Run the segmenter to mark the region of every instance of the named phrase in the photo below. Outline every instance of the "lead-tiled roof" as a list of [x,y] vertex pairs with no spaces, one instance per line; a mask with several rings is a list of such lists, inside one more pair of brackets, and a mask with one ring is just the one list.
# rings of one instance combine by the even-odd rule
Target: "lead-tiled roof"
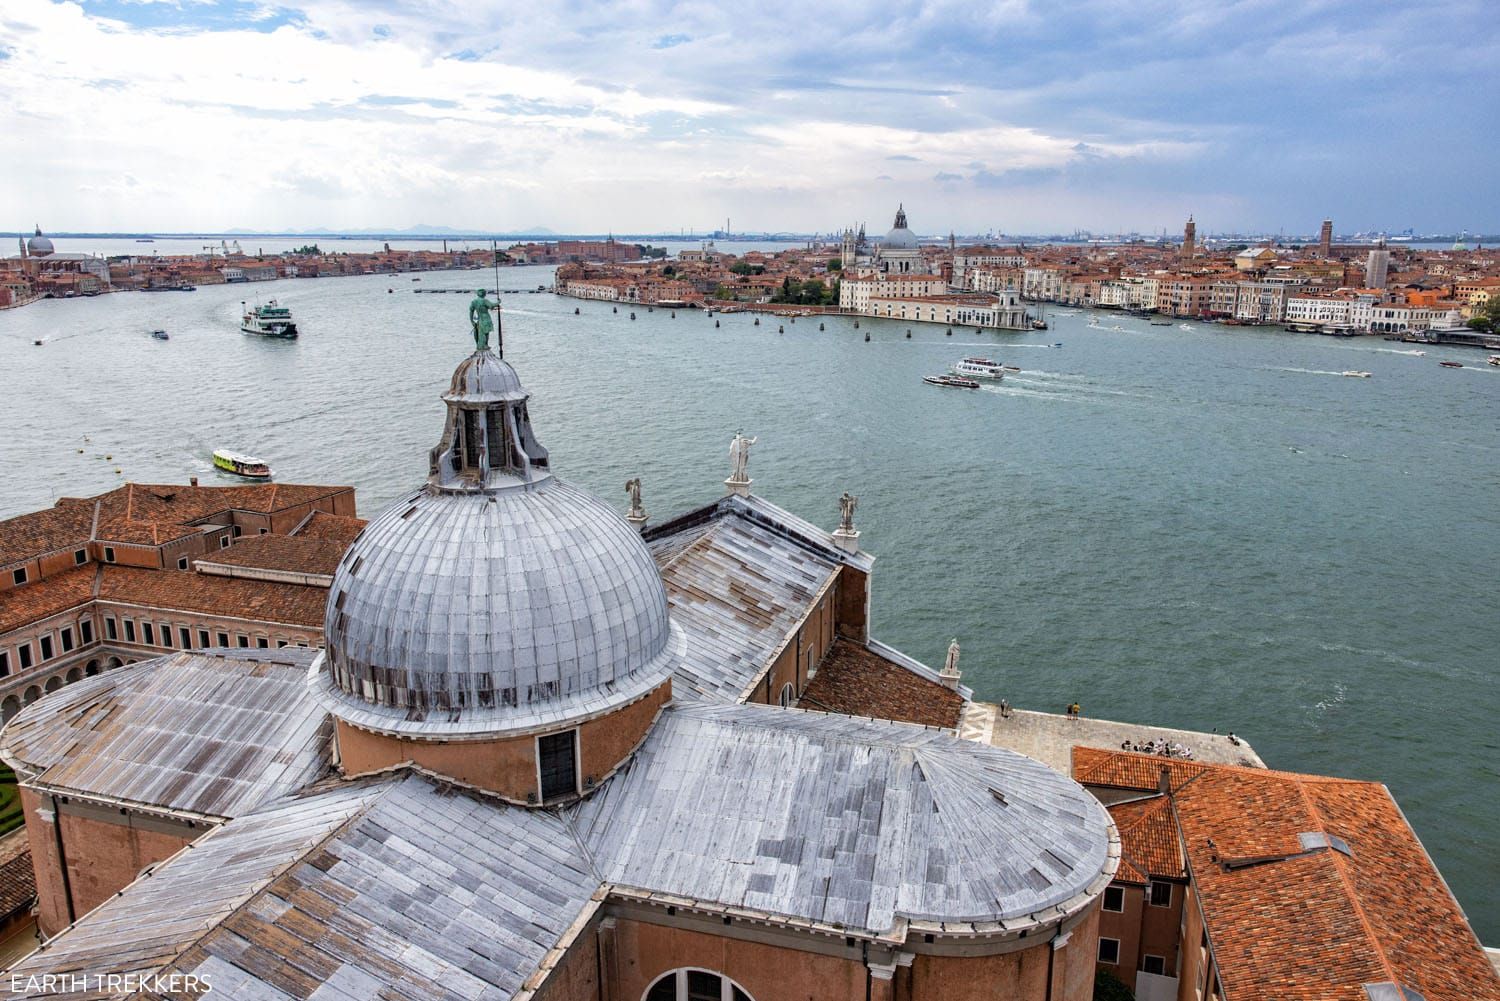
[[331,723],[309,696],[305,679],[312,652],[288,648],[281,650],[177,654],[81,680],[24,709],[6,727],[0,752],[31,784],[213,818],[237,816],[270,799],[301,788],[327,770]]

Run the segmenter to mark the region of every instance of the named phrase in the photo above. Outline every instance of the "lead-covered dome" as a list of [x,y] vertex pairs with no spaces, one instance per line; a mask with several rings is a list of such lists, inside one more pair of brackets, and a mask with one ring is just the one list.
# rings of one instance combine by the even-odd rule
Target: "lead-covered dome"
[[917,238],[908,228],[904,207],[898,207],[893,228],[886,234],[881,245],[883,250],[898,249],[915,249],[919,246]]
[[42,233],[38,225],[33,236],[27,240],[27,255],[33,257],[45,257],[54,253],[54,246],[52,241]]
[[634,701],[669,679],[677,649],[661,576],[639,533],[601,500],[550,475],[547,453],[533,436],[526,409],[528,397],[512,367],[489,351],[477,351],[460,365],[445,396],[449,411],[442,438],[431,454],[429,483],[384,509],[372,520],[340,562],[326,611],[327,670],[318,677],[331,712],[354,725],[394,734],[485,735],[539,728],[599,715]]

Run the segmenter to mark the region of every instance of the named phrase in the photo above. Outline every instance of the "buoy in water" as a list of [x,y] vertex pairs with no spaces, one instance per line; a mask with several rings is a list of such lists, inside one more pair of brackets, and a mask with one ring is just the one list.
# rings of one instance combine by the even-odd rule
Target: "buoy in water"
[[720,323],[721,322],[716,319],[715,323],[715,327],[718,328],[720,327]]
[[860,323],[857,319],[854,322],[854,326],[855,330],[860,328]]
[[871,338],[869,332],[866,332],[864,338],[865,342],[870,342]]
[[779,325],[778,329],[778,333],[784,333],[784,326]]
[[946,332],[946,336],[952,336],[952,331],[950,327]]
[[77,449],[78,454],[83,454],[84,450],[80,448],[81,449]]
[[906,339],[911,339],[911,331],[908,329],[906,333]]
[[576,307],[575,308],[575,315],[580,315],[580,309]]
[[106,455],[105,457],[106,461],[112,461],[112,455]]
[[40,339],[36,339],[33,344],[36,346],[42,346],[44,341]]
[[393,288],[388,288],[388,294],[390,294],[394,292]]
[[760,325],[760,321],[758,317],[754,320],[754,325],[758,326]]
[[618,308],[616,307],[612,307],[612,312],[616,314],[618,313]]
[[632,311],[629,316],[629,317],[632,321],[636,319],[636,314]]
[[671,312],[671,318],[675,318],[676,315],[675,310]]
[[825,330],[825,326],[824,324],[820,322],[819,328],[820,332]]

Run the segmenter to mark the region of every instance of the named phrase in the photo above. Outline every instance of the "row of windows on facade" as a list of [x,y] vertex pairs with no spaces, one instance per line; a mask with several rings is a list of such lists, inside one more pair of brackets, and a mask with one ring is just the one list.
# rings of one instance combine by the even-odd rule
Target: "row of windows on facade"
[[[13,584],[17,586],[26,584],[30,580],[28,568],[23,566],[12,571]],[[116,562],[116,555],[114,547],[104,545],[102,549],[103,561],[112,564]],[[80,548],[74,552],[74,564],[79,567],[88,561],[87,549]],[[183,556],[176,561],[176,565],[179,570],[189,570],[189,557]],[[220,549],[228,548],[231,543],[231,536],[226,535],[219,538]],[[234,526],[233,536],[238,537],[243,533],[239,526]],[[268,534],[268,529],[260,528],[259,534]]]
[[[212,647],[270,648],[271,637],[199,628],[141,621],[138,628],[134,619],[104,616],[104,641],[118,641],[167,649],[204,649]],[[23,671],[73,651],[76,646],[87,646],[95,642],[93,624],[88,618],[78,622],[77,644],[72,626],[63,626],[55,635],[47,633],[37,639],[35,652],[31,640],[15,647],[15,668]],[[12,670],[11,649],[0,649],[0,677],[8,676]],[[291,646],[305,647],[309,645],[306,639],[275,638],[276,648]],[[197,644],[192,643],[196,633]]]

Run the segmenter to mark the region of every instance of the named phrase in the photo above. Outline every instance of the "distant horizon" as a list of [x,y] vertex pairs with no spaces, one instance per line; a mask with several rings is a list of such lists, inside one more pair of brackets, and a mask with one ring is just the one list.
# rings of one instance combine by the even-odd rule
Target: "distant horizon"
[[[757,242],[778,242],[838,238],[842,231],[690,231],[685,233],[664,231],[634,232],[559,232],[546,229],[489,231],[430,228],[414,229],[363,229],[333,230],[321,227],[303,230],[257,230],[235,229],[191,231],[139,230],[119,231],[55,231],[43,229],[44,236],[57,239],[211,239],[236,240],[250,238],[348,240],[397,240],[431,242],[450,240],[530,240],[536,242],[556,242],[560,240],[641,242],[651,240],[676,242],[710,240]],[[959,242],[972,243],[978,241],[1015,242],[1020,241],[1078,243],[1102,240],[1108,242],[1181,243],[1182,232],[1097,231],[1081,230],[1066,232],[1004,233],[951,233]],[[1461,231],[1446,233],[1418,233],[1409,229],[1333,233],[1334,242],[1363,241],[1382,237],[1398,243],[1427,243],[1463,240],[1475,243],[1500,241],[1500,235]],[[1317,243],[1320,233],[1291,234],[1266,231],[1210,231],[1199,227],[1196,236],[1200,241],[1271,240],[1282,243]],[[0,239],[29,238],[35,230],[0,231]],[[917,232],[919,240],[931,242],[947,241],[950,234]],[[870,230],[866,238],[878,242],[884,232]]]

